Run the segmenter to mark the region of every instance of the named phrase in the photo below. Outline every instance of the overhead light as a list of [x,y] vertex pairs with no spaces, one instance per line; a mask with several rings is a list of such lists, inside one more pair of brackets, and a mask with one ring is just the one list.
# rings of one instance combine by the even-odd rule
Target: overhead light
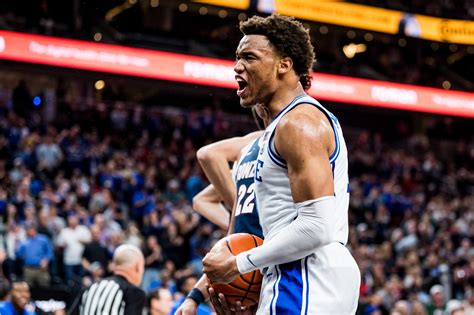
[[347,58],[351,59],[352,58],[358,53],[366,52],[367,48],[365,44],[359,44],[351,43],[351,44],[343,46],[343,52]]
[[224,18],[227,17],[227,11],[222,9],[223,10],[219,10],[218,15],[220,18]]
[[364,39],[367,41],[372,41],[373,39],[373,35],[371,33],[367,33],[364,35]]
[[97,42],[102,40],[102,34],[100,32],[96,32],[98,33],[95,33],[93,37],[96,42],[97,40]]
[[404,38],[400,38],[398,41],[398,45],[401,47],[405,47],[407,43],[407,42]]
[[150,2],[150,6],[154,8],[158,7],[159,5],[159,0],[151,0]]
[[323,25],[323,27],[322,25],[319,29],[319,32],[324,35],[328,33],[329,31],[328,27]]
[[442,86],[444,89],[449,89],[451,88],[451,84],[450,82],[446,80],[447,81],[443,81]]
[[244,13],[240,13],[238,16],[239,21],[243,21],[247,19],[247,15]]
[[349,39],[354,39],[356,35],[355,31],[351,30],[347,32],[347,35]]
[[449,45],[449,50],[452,52],[456,52],[458,50],[458,46],[454,44],[450,44],[452,45]]
[[434,42],[432,44],[431,42],[431,46],[430,44],[432,50],[435,51],[437,51],[439,48],[439,44]]
[[95,82],[94,86],[96,90],[102,90],[105,86],[105,82],[103,80],[99,80]]
[[188,7],[187,4],[183,3],[182,2],[179,6],[179,11],[182,12],[183,12],[187,11]]
[[203,7],[199,8],[199,12],[201,15],[205,15],[209,12],[208,11],[207,7]]

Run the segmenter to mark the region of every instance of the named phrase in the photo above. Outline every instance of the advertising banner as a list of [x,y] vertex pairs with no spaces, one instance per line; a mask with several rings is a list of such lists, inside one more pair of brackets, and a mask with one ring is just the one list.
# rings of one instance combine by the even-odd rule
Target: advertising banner
[[[233,89],[237,88],[234,76],[233,61],[216,59],[105,44],[4,31],[0,31],[0,59],[69,68],[179,82]],[[308,93],[317,99],[369,106],[373,106],[474,118],[474,93],[452,91],[401,84],[318,73],[313,73],[312,87]]]

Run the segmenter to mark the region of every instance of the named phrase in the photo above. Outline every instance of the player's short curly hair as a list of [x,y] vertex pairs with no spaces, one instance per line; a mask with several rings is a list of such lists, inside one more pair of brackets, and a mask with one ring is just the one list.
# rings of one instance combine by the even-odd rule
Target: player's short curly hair
[[310,72],[315,59],[314,47],[311,43],[309,32],[301,23],[293,18],[276,14],[266,17],[254,16],[240,23],[240,30],[245,35],[262,35],[267,37],[278,53],[285,57],[290,57],[293,62],[293,67],[295,71],[300,77],[300,81],[306,91],[311,87],[311,79]]

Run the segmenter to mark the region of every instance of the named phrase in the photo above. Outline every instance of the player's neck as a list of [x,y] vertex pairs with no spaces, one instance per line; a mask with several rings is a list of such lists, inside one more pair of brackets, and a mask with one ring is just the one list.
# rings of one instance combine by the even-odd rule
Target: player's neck
[[269,110],[270,120],[272,120],[290,103],[297,97],[305,93],[304,89],[302,88],[301,84],[298,83],[296,87],[291,89],[289,88],[282,88],[277,90],[269,102],[268,101],[267,107]]

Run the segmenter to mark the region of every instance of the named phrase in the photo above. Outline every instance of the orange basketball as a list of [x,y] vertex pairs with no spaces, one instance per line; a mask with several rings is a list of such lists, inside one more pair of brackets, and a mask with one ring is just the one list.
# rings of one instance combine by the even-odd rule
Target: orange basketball
[[[262,275],[259,270],[255,270],[255,271],[240,275],[232,282],[228,284],[220,284],[212,283],[211,285],[218,295],[220,293],[224,294],[229,305],[235,305],[237,301],[241,302],[243,306],[249,307],[258,304],[262,280]],[[235,233],[237,234],[232,234],[220,240],[213,248],[214,249],[223,246],[227,246],[233,255],[241,253],[263,244],[263,240],[257,236],[245,233]]]

